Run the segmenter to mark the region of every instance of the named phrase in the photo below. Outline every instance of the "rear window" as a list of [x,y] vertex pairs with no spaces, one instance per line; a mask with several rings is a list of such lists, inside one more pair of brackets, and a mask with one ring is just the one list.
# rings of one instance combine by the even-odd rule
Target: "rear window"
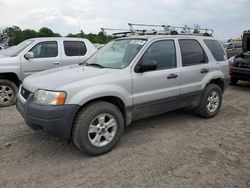
[[216,61],[225,61],[226,59],[226,55],[220,43],[216,40],[211,40],[205,39],[204,42],[207,46],[211,52],[214,57]]
[[85,43],[81,41],[64,41],[64,49],[66,56],[83,56],[85,55],[87,51]]

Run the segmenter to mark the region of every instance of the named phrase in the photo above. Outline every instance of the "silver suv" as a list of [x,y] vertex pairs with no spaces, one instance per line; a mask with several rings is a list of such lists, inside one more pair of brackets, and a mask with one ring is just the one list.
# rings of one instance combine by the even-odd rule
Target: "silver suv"
[[117,144],[121,137],[125,126],[136,120],[178,109],[187,108],[193,109],[201,116],[207,118],[214,117],[220,109],[222,102],[222,94],[229,82],[228,61],[222,45],[212,37],[177,35],[159,35],[155,36],[135,36],[116,39],[102,48],[83,64],[53,69],[35,74],[25,79],[19,93],[17,101],[17,109],[23,116],[28,126],[35,130],[40,129],[63,139],[72,139],[74,143],[80,150],[92,155],[101,155],[111,150]]

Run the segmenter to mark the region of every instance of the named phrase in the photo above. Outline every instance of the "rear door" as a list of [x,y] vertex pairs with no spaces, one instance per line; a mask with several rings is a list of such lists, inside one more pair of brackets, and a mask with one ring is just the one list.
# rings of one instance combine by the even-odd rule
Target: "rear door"
[[63,44],[63,65],[77,64],[81,63],[87,59],[87,48],[85,43],[83,42],[85,41],[76,41],[64,40],[62,46]]
[[32,46],[27,52],[33,52],[34,56],[32,59],[25,59],[24,54],[21,58],[21,64],[23,76],[24,78],[34,73],[57,67],[61,65],[60,57],[59,44],[57,40],[54,40],[50,41],[45,41],[39,42]]
[[199,95],[202,90],[202,82],[204,78],[212,69],[211,65],[208,62],[208,58],[201,44],[198,40],[192,39],[179,39],[179,44],[182,60],[181,81],[181,93],[182,103],[184,106],[192,100]]
[[160,40],[152,43],[145,52],[142,56],[138,63],[142,63],[148,60],[153,60],[157,62],[158,66],[156,70],[146,72],[142,73],[137,73],[132,69],[133,91],[133,95],[134,111],[135,119],[139,119],[145,117],[152,116],[156,114],[160,114],[173,109],[177,107],[178,98],[180,93],[180,77],[179,70],[177,66],[177,61],[175,44],[175,40]]

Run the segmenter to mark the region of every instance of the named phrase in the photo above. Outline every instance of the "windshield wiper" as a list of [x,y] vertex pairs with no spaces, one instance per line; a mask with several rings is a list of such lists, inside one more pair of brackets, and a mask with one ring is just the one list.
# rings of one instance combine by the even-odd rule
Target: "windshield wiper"
[[105,68],[105,67],[99,64],[95,63],[89,63],[91,64],[87,63],[84,65],[89,66],[93,66],[101,68]]

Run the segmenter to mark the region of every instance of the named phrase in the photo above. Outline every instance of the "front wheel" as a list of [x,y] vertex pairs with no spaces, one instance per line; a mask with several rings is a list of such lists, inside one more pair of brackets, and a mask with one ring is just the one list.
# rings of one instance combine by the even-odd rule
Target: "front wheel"
[[221,89],[218,85],[214,84],[209,84],[205,89],[202,95],[200,104],[199,105],[196,110],[197,113],[201,116],[207,118],[211,118],[215,116],[219,110],[221,106],[222,102],[222,93]]
[[124,127],[124,120],[121,112],[118,107],[110,103],[106,102],[95,102],[88,105],[81,110],[77,115],[74,122],[72,135],[74,144],[78,147],[78,149],[85,152],[90,155],[100,155],[108,152],[113,149],[120,139],[122,135]]
[[14,83],[8,80],[2,79],[0,79],[0,107],[5,107],[9,106],[14,105],[16,101],[17,87]]

